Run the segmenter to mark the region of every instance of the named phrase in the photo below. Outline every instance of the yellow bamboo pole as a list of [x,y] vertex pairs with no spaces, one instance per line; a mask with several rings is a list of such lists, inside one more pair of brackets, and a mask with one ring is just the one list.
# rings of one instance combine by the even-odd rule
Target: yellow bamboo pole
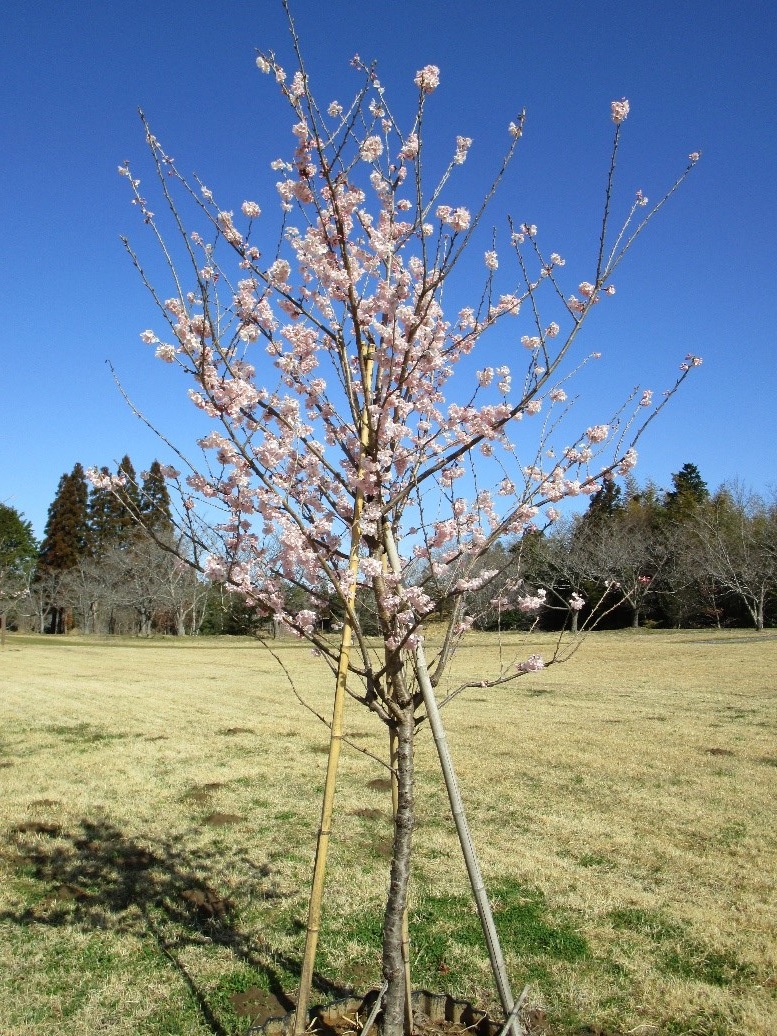
[[[303,958],[295,1018],[295,1036],[300,1036],[307,1030],[307,1017],[321,918],[327,855],[331,832],[337,773],[342,744],[344,708],[353,634],[351,615],[355,604],[358,569],[358,553],[361,536],[361,518],[364,502],[362,489],[357,489],[352,522],[349,561],[350,583],[346,599],[347,605],[339,652],[330,735],[330,744],[309,904],[305,949]],[[365,363],[365,401],[361,416],[360,439],[363,447],[368,444],[369,428],[366,396],[372,383],[373,358],[368,356]]]

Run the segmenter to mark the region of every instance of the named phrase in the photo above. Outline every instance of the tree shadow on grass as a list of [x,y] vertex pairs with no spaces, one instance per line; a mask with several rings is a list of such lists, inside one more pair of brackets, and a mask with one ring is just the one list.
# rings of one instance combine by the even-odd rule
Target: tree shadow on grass
[[[207,876],[213,872],[213,858],[207,852],[187,847],[180,836],[140,845],[108,820],[81,820],[69,831],[56,823],[28,822],[11,829],[12,850],[3,854],[11,866],[44,885],[44,895],[31,905],[15,910],[0,911],[0,921],[20,925],[119,931],[153,939],[160,953],[176,968],[205,1021],[216,1036],[228,1036],[207,996],[180,960],[185,947],[214,945],[230,949],[236,960],[250,967],[263,977],[271,995],[282,1011],[292,1011],[296,1004],[287,991],[290,976],[299,977],[300,961],[279,953],[261,937],[242,931],[237,924],[235,904],[215,890]],[[256,874],[252,891],[258,898],[270,899],[275,895],[268,881],[270,867],[250,865]],[[315,987],[329,998],[346,996],[348,991],[316,975]]]

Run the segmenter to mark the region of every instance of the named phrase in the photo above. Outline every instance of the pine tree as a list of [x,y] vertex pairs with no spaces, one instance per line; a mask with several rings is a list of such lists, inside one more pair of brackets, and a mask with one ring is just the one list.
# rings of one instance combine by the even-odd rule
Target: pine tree
[[89,551],[90,535],[88,517],[88,488],[83,468],[80,463],[76,463],[71,473],[63,475],[59,482],[54,500],[49,508],[48,515],[39,557],[39,567],[43,572],[64,571],[75,566],[80,558],[84,557]]
[[[93,486],[89,497],[88,514],[90,537],[90,553],[98,559],[103,556],[108,547],[119,539],[123,525],[121,517],[123,512],[122,505],[111,488]],[[100,469],[100,474],[106,476],[110,474],[106,465]]]
[[583,517],[583,522],[590,523],[613,518],[617,513],[623,509],[622,491],[621,486],[612,479],[607,479],[603,484],[601,489],[591,497],[588,509]]
[[671,474],[673,489],[667,492],[665,496],[664,505],[670,518],[674,520],[681,520],[688,517],[698,506],[708,500],[710,496],[707,485],[702,478],[696,465],[692,463],[685,463],[678,473]]
[[118,541],[125,544],[131,541],[137,533],[140,520],[142,516],[141,497],[141,489],[135,469],[128,455],[124,455],[118,467],[117,475],[124,478],[124,485],[117,491],[118,505],[116,535]]
[[[76,566],[81,559],[89,555],[90,535],[88,519],[88,488],[83,467],[77,462],[71,473],[63,475],[60,479],[55,497],[49,509],[38,561],[37,580],[43,582],[49,577],[56,577]],[[64,633],[67,625],[65,607],[53,597],[48,607],[48,632]]]
[[140,513],[145,526],[158,532],[172,529],[171,503],[166,483],[162,471],[161,465],[158,460],[154,460],[151,465],[149,471],[143,474],[143,480],[140,492]]
[[[170,522],[169,500],[159,464],[149,472],[144,475],[142,487],[129,455],[124,455],[115,474],[123,479],[123,484],[110,487],[92,487],[89,503],[90,545],[93,556],[100,558],[110,546],[125,546],[133,542],[140,533],[140,523],[146,524],[149,512],[159,513]],[[99,473],[106,476],[110,474],[108,467],[103,465]],[[157,484],[161,482],[161,490]]]

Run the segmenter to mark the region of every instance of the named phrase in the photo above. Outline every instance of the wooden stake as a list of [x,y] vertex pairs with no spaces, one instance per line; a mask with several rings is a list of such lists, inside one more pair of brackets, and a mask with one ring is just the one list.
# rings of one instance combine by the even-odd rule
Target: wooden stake
[[[344,708],[353,634],[352,615],[355,604],[361,534],[361,518],[364,502],[363,491],[357,490],[352,521],[349,561],[349,571],[352,578],[348,589],[346,614],[340,644],[330,736],[330,745],[309,905],[306,939],[295,1018],[294,1036],[301,1036],[307,1029],[307,1017],[321,918],[327,854],[331,831],[338,765],[342,745]],[[369,434],[368,412],[365,405],[361,417],[360,439],[363,446],[367,446]],[[365,385],[371,385],[374,360],[369,356],[365,363]]]
[[[454,820],[477,908],[501,1004],[513,1036],[521,1036],[521,1026],[514,1012],[515,1001],[511,989],[504,958],[467,820],[444,729],[429,675],[422,641],[414,650],[415,672],[423,698],[444,778]],[[401,575],[401,563],[389,523],[384,521],[383,538],[389,562],[396,575]]]

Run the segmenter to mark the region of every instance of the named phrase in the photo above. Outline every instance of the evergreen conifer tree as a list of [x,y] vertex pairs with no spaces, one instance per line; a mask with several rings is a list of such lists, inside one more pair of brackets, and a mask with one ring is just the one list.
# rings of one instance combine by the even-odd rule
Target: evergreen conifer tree
[[39,557],[39,567],[44,571],[64,571],[75,566],[79,559],[88,553],[90,537],[88,514],[88,488],[83,468],[80,463],[76,463],[71,473],[63,475],[60,479],[54,500],[50,506]]
[[603,484],[601,489],[591,497],[589,506],[583,518],[584,522],[589,523],[613,518],[623,508],[622,487],[612,479],[607,479]]
[[140,514],[146,527],[158,532],[172,529],[171,507],[169,494],[159,461],[154,459],[148,471],[143,473],[143,479],[140,491]]
[[13,507],[0,503],[0,570],[7,572],[18,572],[37,558],[37,547],[33,533],[31,522],[27,520]]
[[15,508],[0,503],[0,646],[4,645],[8,615],[13,612],[24,591],[29,588],[29,581],[37,556],[37,545],[34,538],[31,525]]
[[680,471],[672,474],[673,489],[666,493],[664,503],[668,516],[674,521],[686,519],[698,506],[710,498],[709,490],[696,465],[690,462],[683,465]]
[[[108,487],[92,486],[89,499],[88,514],[90,537],[90,553],[98,559],[102,557],[108,547],[119,539],[123,525],[122,519],[123,507],[113,491]],[[109,470],[106,465],[99,470],[102,475],[109,476]]]
[[124,455],[118,467],[117,475],[125,478],[124,484],[118,492],[118,505],[116,531],[116,537],[118,541],[125,544],[133,539],[137,532],[139,522],[142,516],[141,495],[141,490],[136,471],[128,455]]

